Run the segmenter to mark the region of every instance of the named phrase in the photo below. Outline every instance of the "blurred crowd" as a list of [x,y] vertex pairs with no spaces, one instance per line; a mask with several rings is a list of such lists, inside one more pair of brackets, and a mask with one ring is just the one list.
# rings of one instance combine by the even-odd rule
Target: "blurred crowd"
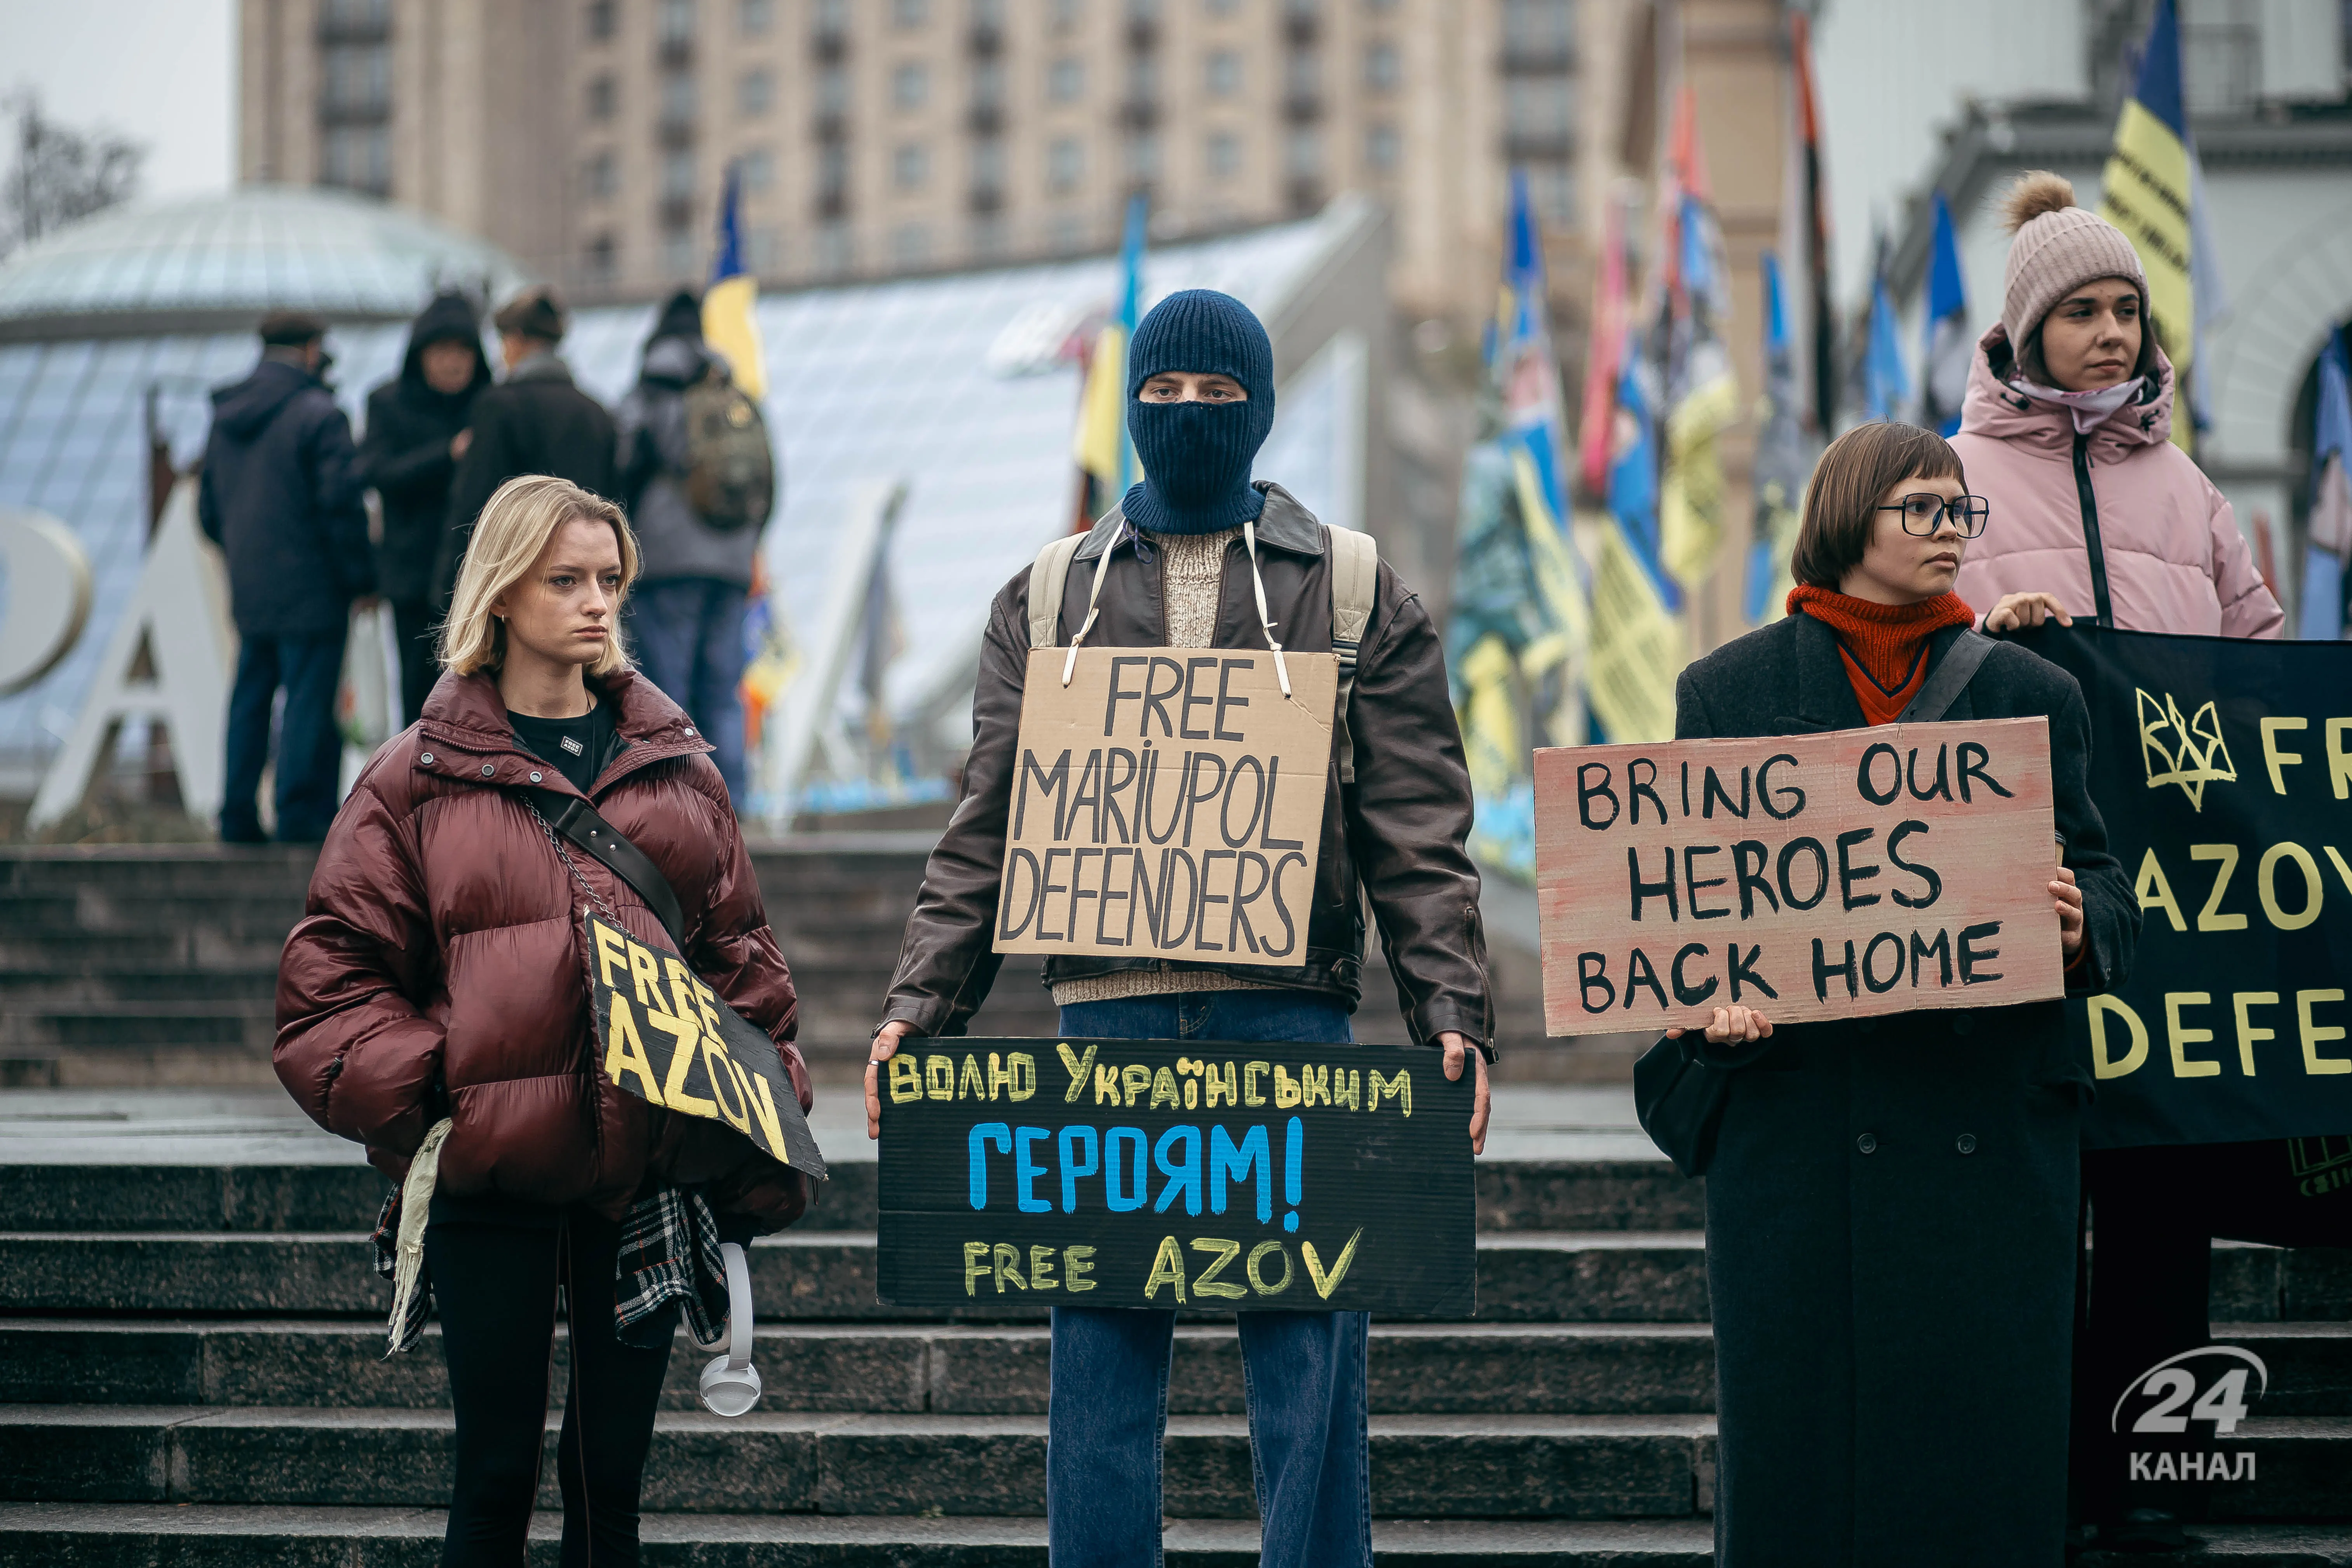
[[[761,537],[775,503],[776,465],[760,405],[735,385],[729,361],[704,341],[699,300],[683,289],[665,302],[643,352],[639,379],[614,411],[580,388],[562,352],[569,313],[552,288],[532,287],[495,312],[501,374],[492,371],[476,305],[461,292],[439,294],[415,319],[400,373],[369,393],[363,437],[357,441],[329,385],[325,321],[306,311],[275,311],[260,321],[261,358],[247,379],[216,391],[200,492],[200,523],[225,554],[240,648],[227,720],[223,840],[264,841],[257,795],[274,752],[274,836],[289,843],[321,840],[338,805],[341,742],[335,711],[355,610],[388,612],[394,626],[402,720],[425,718],[441,671],[436,641],[476,517],[501,483],[522,474],[553,474],[625,506],[638,537],[644,572],[626,600],[623,630],[633,660],[717,746],[714,761],[739,804],[744,789],[743,621]],[[367,491],[379,498],[380,528],[370,528]]]

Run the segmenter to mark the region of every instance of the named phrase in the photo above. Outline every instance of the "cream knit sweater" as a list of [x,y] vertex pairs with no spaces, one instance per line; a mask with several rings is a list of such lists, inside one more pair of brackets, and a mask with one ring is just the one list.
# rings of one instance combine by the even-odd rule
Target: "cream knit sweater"
[[[1212,646],[1220,605],[1223,570],[1228,546],[1241,534],[1238,527],[1206,534],[1143,534],[1161,554],[1168,647],[1204,648]],[[1279,989],[1220,973],[1186,971],[1137,970],[1060,982],[1051,988],[1056,1005],[1148,995],[1244,989]]]

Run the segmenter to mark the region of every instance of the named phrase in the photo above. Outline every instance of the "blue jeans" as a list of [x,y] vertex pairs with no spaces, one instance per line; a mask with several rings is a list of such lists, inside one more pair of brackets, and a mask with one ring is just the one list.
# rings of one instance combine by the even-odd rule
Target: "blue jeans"
[[[1047,1466],[1048,1552],[1053,1568],[1128,1568],[1161,1563],[1161,1455],[1175,1315],[1172,1311],[1055,1307],[1053,1310]],[[1262,1568],[1370,1568],[1366,1312],[1239,1312],[1256,1501],[1262,1519]],[[1072,1037],[1276,1041],[1351,1041],[1348,1015],[1337,1005],[1281,991],[1249,990],[1138,997],[1070,1005],[1060,1009],[1060,1033]]]
[[744,726],[739,687],[746,662],[742,628],[748,591],[743,586],[713,579],[691,578],[640,584],[627,600],[628,628],[635,659],[646,677],[680,706],[715,751],[712,758],[739,808],[744,793]]
[[346,638],[345,629],[304,636],[243,636],[227,714],[221,838],[229,843],[264,843],[256,798],[270,750],[272,709],[278,688],[287,694],[278,736],[275,799],[277,837],[282,842],[321,842],[338,808],[341,742],[334,712]]

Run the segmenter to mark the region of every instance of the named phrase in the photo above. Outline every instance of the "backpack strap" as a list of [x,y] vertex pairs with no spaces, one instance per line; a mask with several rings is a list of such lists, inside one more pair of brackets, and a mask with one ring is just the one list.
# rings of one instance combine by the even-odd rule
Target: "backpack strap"
[[1076,553],[1090,534],[1076,531],[1054,539],[1039,551],[1031,575],[1027,594],[1031,647],[1055,647],[1057,627],[1068,573]]
[[1332,645],[1338,662],[1334,743],[1342,784],[1355,783],[1354,756],[1349,717],[1352,688],[1357,670],[1359,651],[1374,602],[1379,560],[1377,543],[1370,534],[1334,526],[1325,525],[1332,557],[1330,573]]

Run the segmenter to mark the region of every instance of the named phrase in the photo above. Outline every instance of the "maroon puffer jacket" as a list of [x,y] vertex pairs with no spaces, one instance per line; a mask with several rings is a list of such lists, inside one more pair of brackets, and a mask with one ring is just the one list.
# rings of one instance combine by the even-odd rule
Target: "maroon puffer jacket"
[[[455,1119],[439,1160],[438,1190],[460,1196],[491,1194],[547,1205],[587,1204],[617,1219],[646,1182],[706,1183],[713,1206],[773,1230],[795,1219],[806,1203],[803,1179],[723,1125],[655,1110],[606,1079],[595,1058],[583,915],[589,904],[518,790],[533,785],[576,794],[559,771],[517,746],[493,677],[443,675],[415,725],[375,753],[332,825],[280,963],[275,1068],[294,1099],[326,1130],[367,1144],[372,1163],[397,1181],[437,1114]],[[813,1101],[807,1069],[794,1044],[798,1003],[720,777],[682,711],[640,675],[627,671],[593,682],[615,710],[621,749],[588,798],[664,871],[686,912],[688,962],[740,1015],[774,1037],[804,1110]],[[571,851],[582,873],[634,933],[667,947],[660,923],[629,886],[591,856]]]

